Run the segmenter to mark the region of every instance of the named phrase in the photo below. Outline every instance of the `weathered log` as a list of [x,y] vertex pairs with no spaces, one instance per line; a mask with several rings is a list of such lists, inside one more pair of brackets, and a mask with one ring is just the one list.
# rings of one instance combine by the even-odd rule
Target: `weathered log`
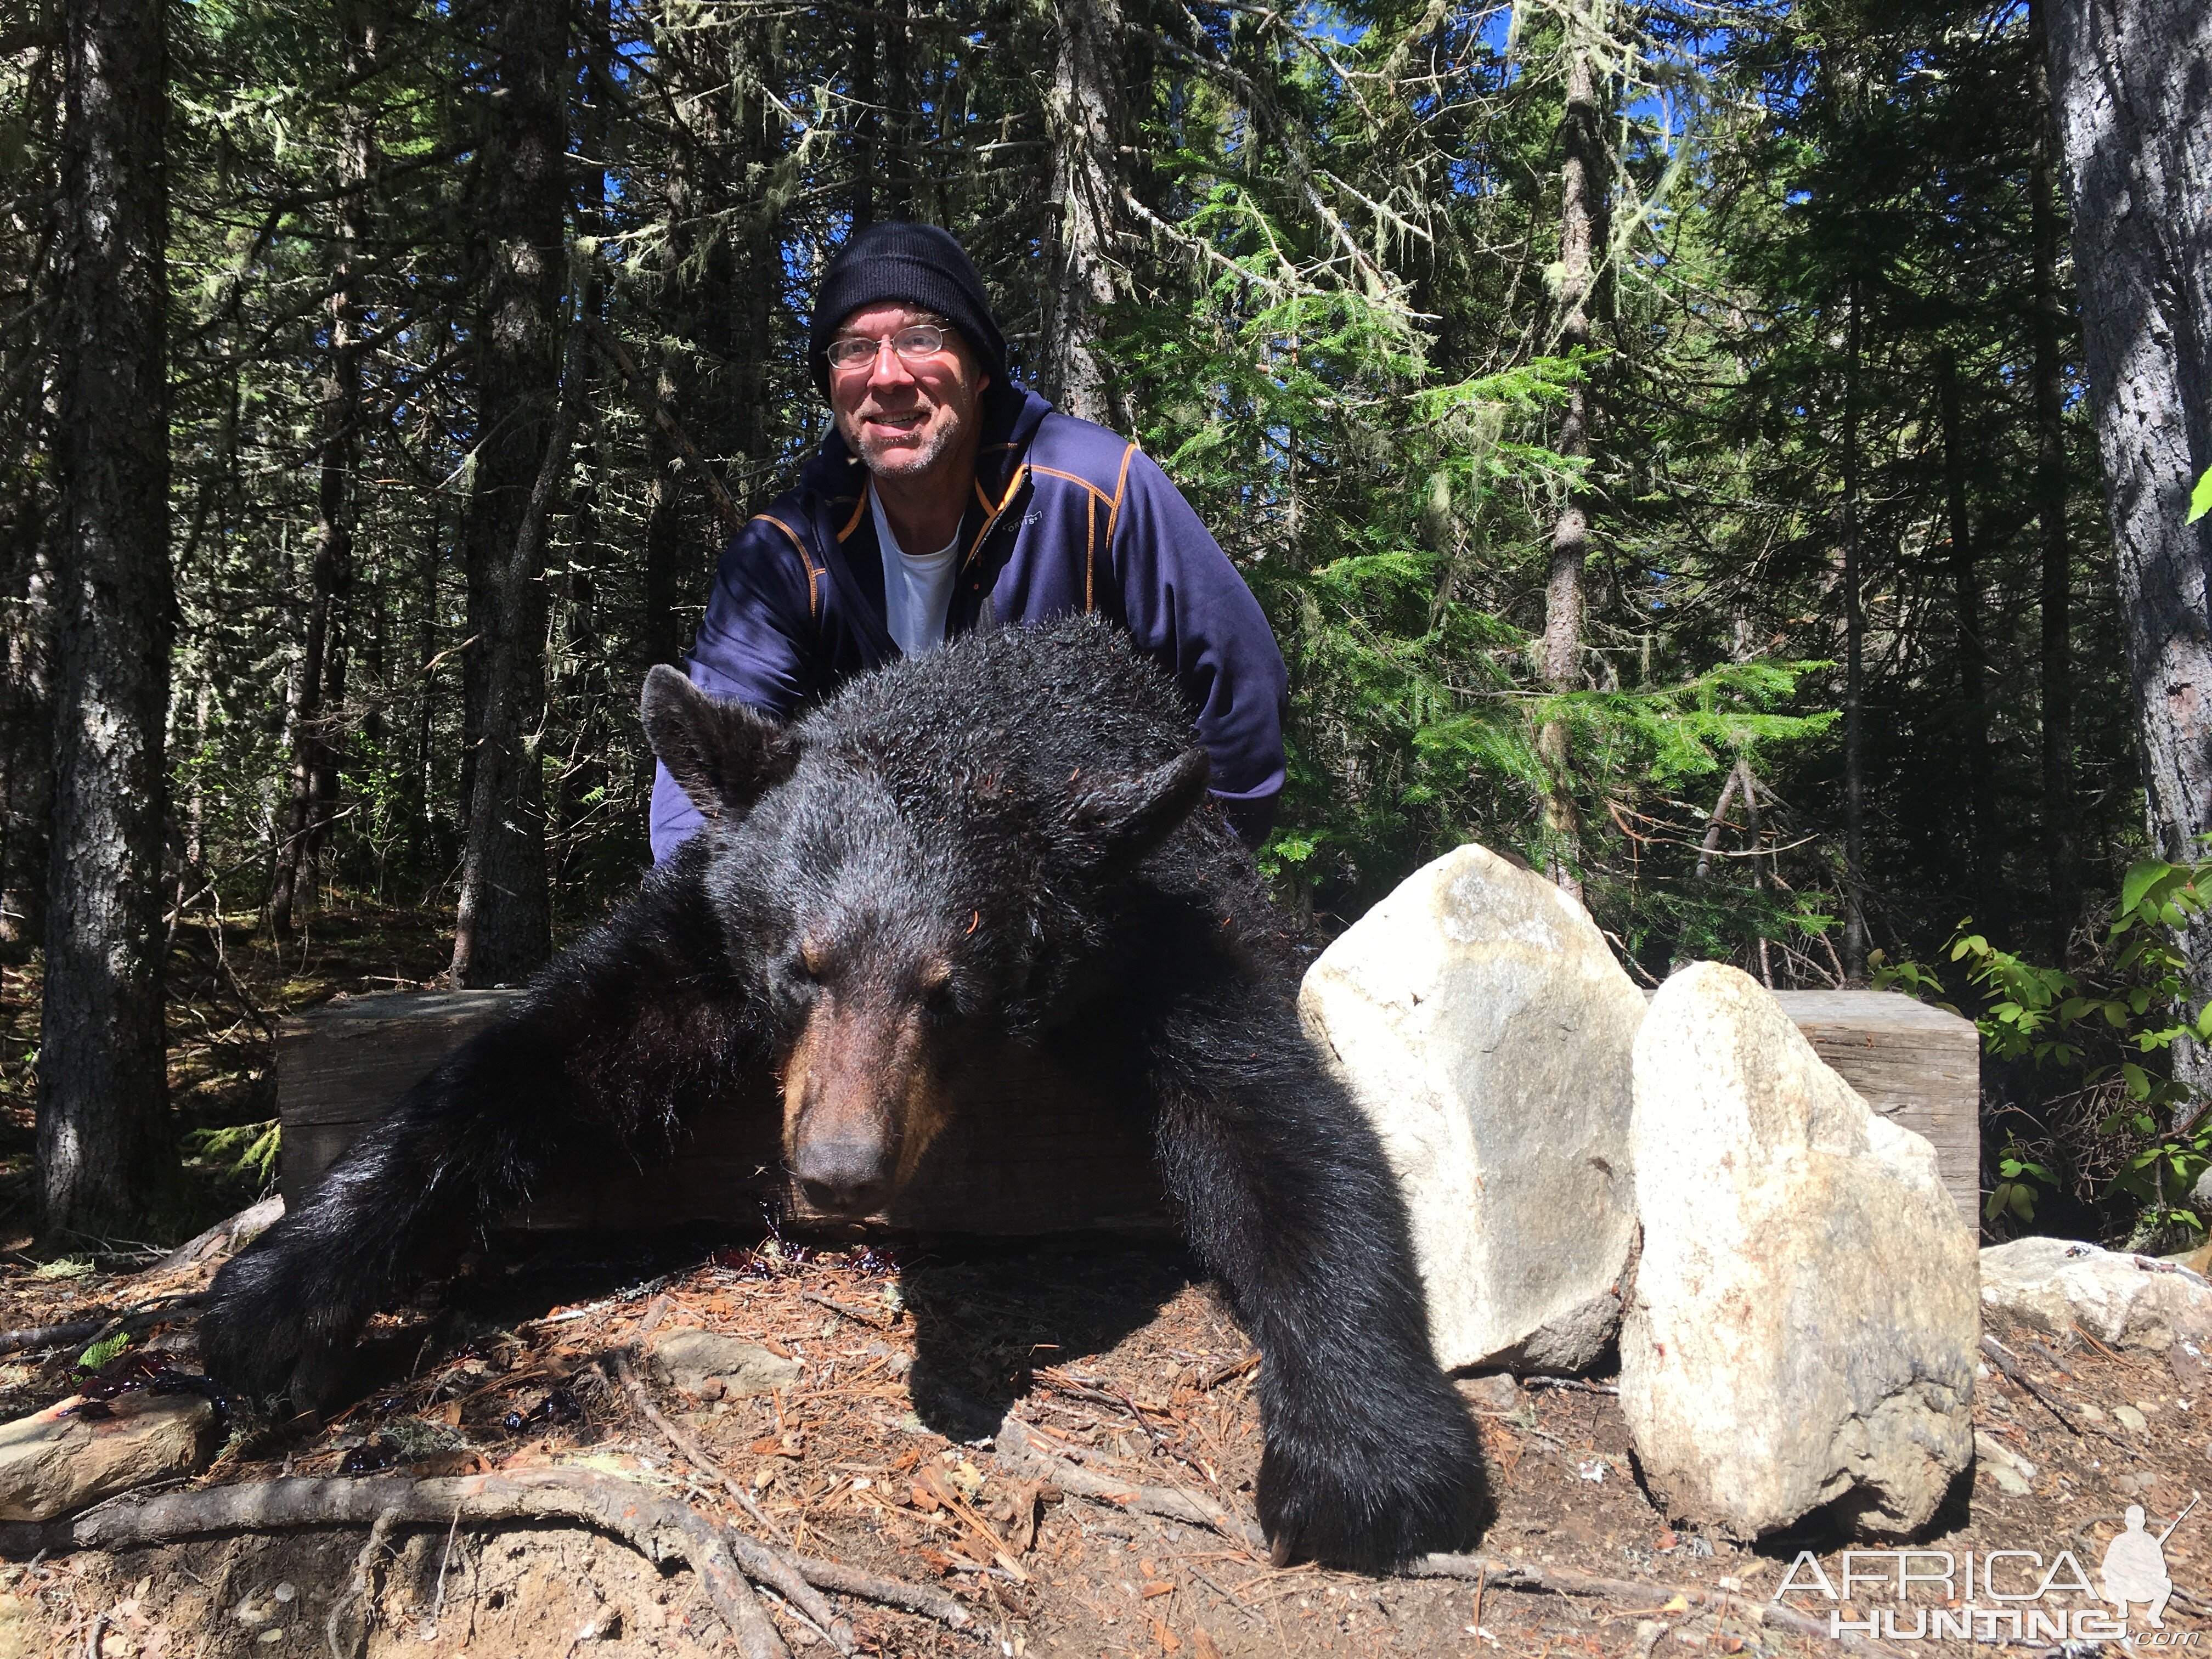
[[[1011,1064],[970,1085],[954,1123],[932,1148],[913,1187],[876,1222],[916,1231],[1009,1235],[1100,1231],[1164,1239],[1176,1225],[1160,1186],[1142,1110],[1041,1060]],[[284,1021],[278,1036],[277,1093],[284,1127],[281,1185],[288,1204],[300,1203],[352,1139],[450,1050],[495,1017],[519,993],[498,990],[352,997]],[[1819,1054],[1877,1110],[1931,1141],[1942,1176],[1971,1227],[1978,1224],[1978,1038],[1971,1023],[1894,993],[1783,991],[1776,997]],[[591,1179],[548,1186],[506,1224],[528,1228],[635,1228],[750,1218],[768,1201],[802,1222],[817,1218],[781,1172],[781,1113],[764,1079],[760,1097],[700,1111],[674,1166],[639,1175],[593,1171]]]

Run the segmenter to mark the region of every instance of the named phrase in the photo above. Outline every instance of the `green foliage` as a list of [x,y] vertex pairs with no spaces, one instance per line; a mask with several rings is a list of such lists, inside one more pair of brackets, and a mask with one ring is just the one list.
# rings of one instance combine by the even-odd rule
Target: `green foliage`
[[2008,1142],[1998,1157],[1998,1180],[1984,1200],[1984,1219],[1994,1221],[2007,1214],[2024,1223],[2033,1221],[2039,1188],[2056,1188],[2058,1178],[2043,1164],[2037,1163],[2016,1139]]
[[2191,494],[2186,523],[2193,525],[2212,511],[2212,468],[2208,468],[2197,482]]
[[193,1130],[185,1138],[188,1154],[216,1164],[229,1160],[228,1173],[251,1176],[264,1188],[273,1181],[282,1142],[282,1120]]
[[[2212,860],[2181,865],[2147,859],[2130,866],[2122,882],[2118,909],[2105,938],[2104,965],[2094,976],[2041,965],[1996,946],[1963,921],[1949,945],[1949,961],[1961,963],[1982,1001],[1977,1024],[1990,1056],[2080,1070],[2086,1088],[2107,1091],[2118,1103],[2098,1123],[2099,1133],[2124,1139],[2128,1150],[2106,1194],[2135,1200],[2145,1225],[2201,1229],[2203,1222],[2179,1201],[2212,1160],[2212,1124],[2206,1098],[2154,1060],[2182,1042],[2212,1040],[2212,996],[2191,1012],[2191,1000],[2205,992],[2191,985],[2176,933],[2199,923],[2212,899]],[[2024,1220],[2033,1217],[2030,1181],[2056,1185],[2050,1170],[2028,1161],[2015,1139],[2000,1159],[2001,1185],[1990,1199],[1990,1218],[2008,1210]],[[1929,969],[1909,961],[1880,965],[1874,983],[1931,1000],[1944,988]]]
[[76,1368],[80,1373],[95,1373],[103,1369],[129,1347],[132,1337],[126,1332],[118,1332],[88,1347],[78,1358]]

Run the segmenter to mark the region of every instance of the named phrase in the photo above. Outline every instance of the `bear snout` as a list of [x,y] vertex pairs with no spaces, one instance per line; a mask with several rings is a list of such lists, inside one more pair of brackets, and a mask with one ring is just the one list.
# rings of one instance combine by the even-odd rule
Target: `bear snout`
[[793,1169],[808,1202],[819,1211],[833,1215],[860,1216],[880,1208],[892,1193],[896,1165],[889,1147],[880,1140],[811,1139],[800,1144]]

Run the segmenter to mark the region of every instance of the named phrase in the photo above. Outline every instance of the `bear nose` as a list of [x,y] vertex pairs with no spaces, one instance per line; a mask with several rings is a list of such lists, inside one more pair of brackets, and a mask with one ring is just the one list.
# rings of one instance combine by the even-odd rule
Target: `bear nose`
[[890,1192],[888,1151],[880,1143],[840,1139],[806,1142],[799,1150],[794,1170],[808,1203],[830,1214],[862,1215],[878,1208]]

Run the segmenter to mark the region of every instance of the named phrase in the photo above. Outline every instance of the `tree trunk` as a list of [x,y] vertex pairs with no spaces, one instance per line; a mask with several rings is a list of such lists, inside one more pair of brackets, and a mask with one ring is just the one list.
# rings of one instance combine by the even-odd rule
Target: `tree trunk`
[[437,819],[437,759],[433,746],[439,683],[439,575],[444,559],[445,517],[435,501],[431,501],[416,575],[419,585],[416,646],[419,680],[409,777],[410,857],[418,873],[448,861],[441,848]]
[[[749,82],[742,88],[735,114],[744,168],[743,201],[747,211],[736,234],[737,254],[732,305],[736,336],[732,360],[731,454],[742,461],[732,485],[739,505],[747,510],[761,498],[757,470],[769,459],[774,441],[770,407],[773,334],[781,252],[770,175],[781,150],[781,123],[759,87]],[[760,30],[747,31],[746,46],[762,78],[774,70],[769,46]]]
[[2070,491],[2063,411],[2063,339],[2071,323],[2057,276],[2063,227],[2057,199],[2057,127],[2051,92],[2043,14],[2046,0],[2029,0],[2030,83],[2034,131],[2031,151],[2030,190],[2033,381],[2037,457],[2033,491],[2041,543],[2040,645],[2041,717],[2040,751],[2044,858],[2050,896],[2047,912],[2050,958],[2063,965],[2080,907],[2074,772],[2073,673],[2070,634],[2072,556],[2067,517]]
[[[2091,404],[2102,458],[2153,848],[2171,861],[2204,856],[2201,836],[2212,830],[2212,518],[2185,524],[2193,481],[2212,464],[2212,9],[2197,0],[2051,0],[2046,16],[2053,88],[2069,179]],[[2202,921],[2180,934],[2199,997],[2212,991],[2212,925]],[[2201,1087],[2212,1086],[2212,1062],[2199,1047],[2177,1057],[2177,1070]]]
[[908,18],[908,0],[883,0],[887,28],[884,38],[882,83],[885,108],[884,138],[884,204],[888,218],[902,221],[912,216],[916,170],[913,139],[916,103],[911,29]]
[[1842,434],[1843,496],[1839,510],[1845,633],[1845,683],[1844,709],[1845,851],[1844,970],[1848,985],[1865,983],[1869,941],[1863,906],[1865,805],[1864,776],[1863,556],[1861,524],[1860,380],[1863,337],[1862,295],[1856,275],[1850,283],[1846,368]]
[[676,474],[677,458],[669,445],[656,434],[647,434],[647,452],[654,464],[648,489],[642,587],[643,615],[642,644],[646,668],[662,663],[682,665],[677,617],[678,580],[683,529],[680,485]]
[[[367,188],[374,167],[374,125],[367,110],[351,106],[343,112],[337,164],[340,187],[338,234],[331,247],[330,352],[321,400],[315,550],[311,568],[309,605],[292,733],[289,801],[268,907],[270,924],[279,933],[289,932],[302,891],[313,894],[319,854],[337,795],[337,750],[331,728],[343,702],[343,652],[337,647],[340,606],[350,586],[354,552],[354,475],[362,374],[362,346],[357,260],[366,233]],[[342,48],[348,76],[368,72],[377,51],[377,24],[362,8],[349,5],[341,12]]]
[[[466,535],[471,605],[474,763],[470,769],[466,857],[452,973],[456,987],[484,987],[520,981],[551,951],[542,777],[536,744],[544,707],[546,605],[543,580],[510,580],[534,487],[547,454],[559,379],[567,174],[568,8],[554,0],[506,0],[495,25],[493,63],[497,94],[488,112],[485,210],[491,261],[475,350],[480,434]],[[495,732],[506,732],[521,752],[495,754]]]
[[[1590,344],[1594,256],[1607,237],[1607,159],[1600,116],[1589,19],[1571,19],[1565,104],[1560,131],[1563,156],[1559,304],[1563,319],[1559,349],[1569,355]],[[1544,678],[1550,690],[1561,694],[1580,688],[1583,584],[1589,531],[1585,491],[1571,487],[1554,525],[1549,563],[1543,643]],[[1569,722],[1555,715],[1539,732],[1538,750],[1548,773],[1543,814],[1547,872],[1559,886],[1581,896],[1581,838],[1572,793]],[[1587,461],[1591,453],[1592,395],[1586,366],[1572,382],[1557,444],[1559,453],[1571,460]]]
[[881,129],[879,102],[881,94],[877,58],[877,33],[874,11],[864,9],[855,12],[851,47],[849,84],[852,105],[851,145],[853,165],[850,200],[851,229],[855,233],[875,222]]
[[167,1121],[160,886],[165,795],[163,738],[176,606],[168,560],[164,8],[154,0],[75,0],[65,10],[63,276],[56,446],[64,501],[55,611],[56,765],[46,958],[39,1062],[39,1185],[48,1229],[110,1237],[146,1212],[173,1161]]
[[52,592],[52,532],[41,510],[45,495],[42,482],[28,469],[21,474],[5,538],[7,627],[3,685],[0,685],[0,737],[5,743],[4,799],[0,804],[0,936],[9,943],[43,944],[53,783]]
[[2008,928],[2002,869],[2002,835],[1996,805],[1994,770],[1985,694],[1986,651],[1982,629],[1980,583],[1971,524],[1956,365],[1947,355],[1939,367],[1939,392],[1950,547],[1949,563],[1957,628],[1960,730],[1970,813],[1965,840],[1966,872],[1980,926],[2002,936]]
[[1117,46],[1122,22],[1119,0],[1069,0],[1057,9],[1058,40],[1049,118],[1053,138],[1040,389],[1047,398],[1068,414],[1103,424],[1128,426],[1128,410],[1115,409],[1095,350],[1102,314],[1115,295],[1115,148],[1123,129]]
[[[543,635],[497,637],[486,667],[487,699],[457,915],[454,978],[457,985],[497,985],[495,958],[485,946],[484,921],[501,876],[514,869],[513,829],[505,809],[525,793],[524,780],[532,782],[542,804],[543,787],[539,751],[525,728],[543,714],[544,697]],[[548,530],[561,477],[566,471],[583,387],[583,331],[571,331],[558,398],[538,471],[532,483],[495,592],[501,614],[511,616],[530,608],[529,592],[543,593]],[[541,805],[535,866],[543,894],[545,865]],[[517,978],[536,962],[507,965],[504,973]],[[478,977],[463,978],[464,964],[473,966]]]

